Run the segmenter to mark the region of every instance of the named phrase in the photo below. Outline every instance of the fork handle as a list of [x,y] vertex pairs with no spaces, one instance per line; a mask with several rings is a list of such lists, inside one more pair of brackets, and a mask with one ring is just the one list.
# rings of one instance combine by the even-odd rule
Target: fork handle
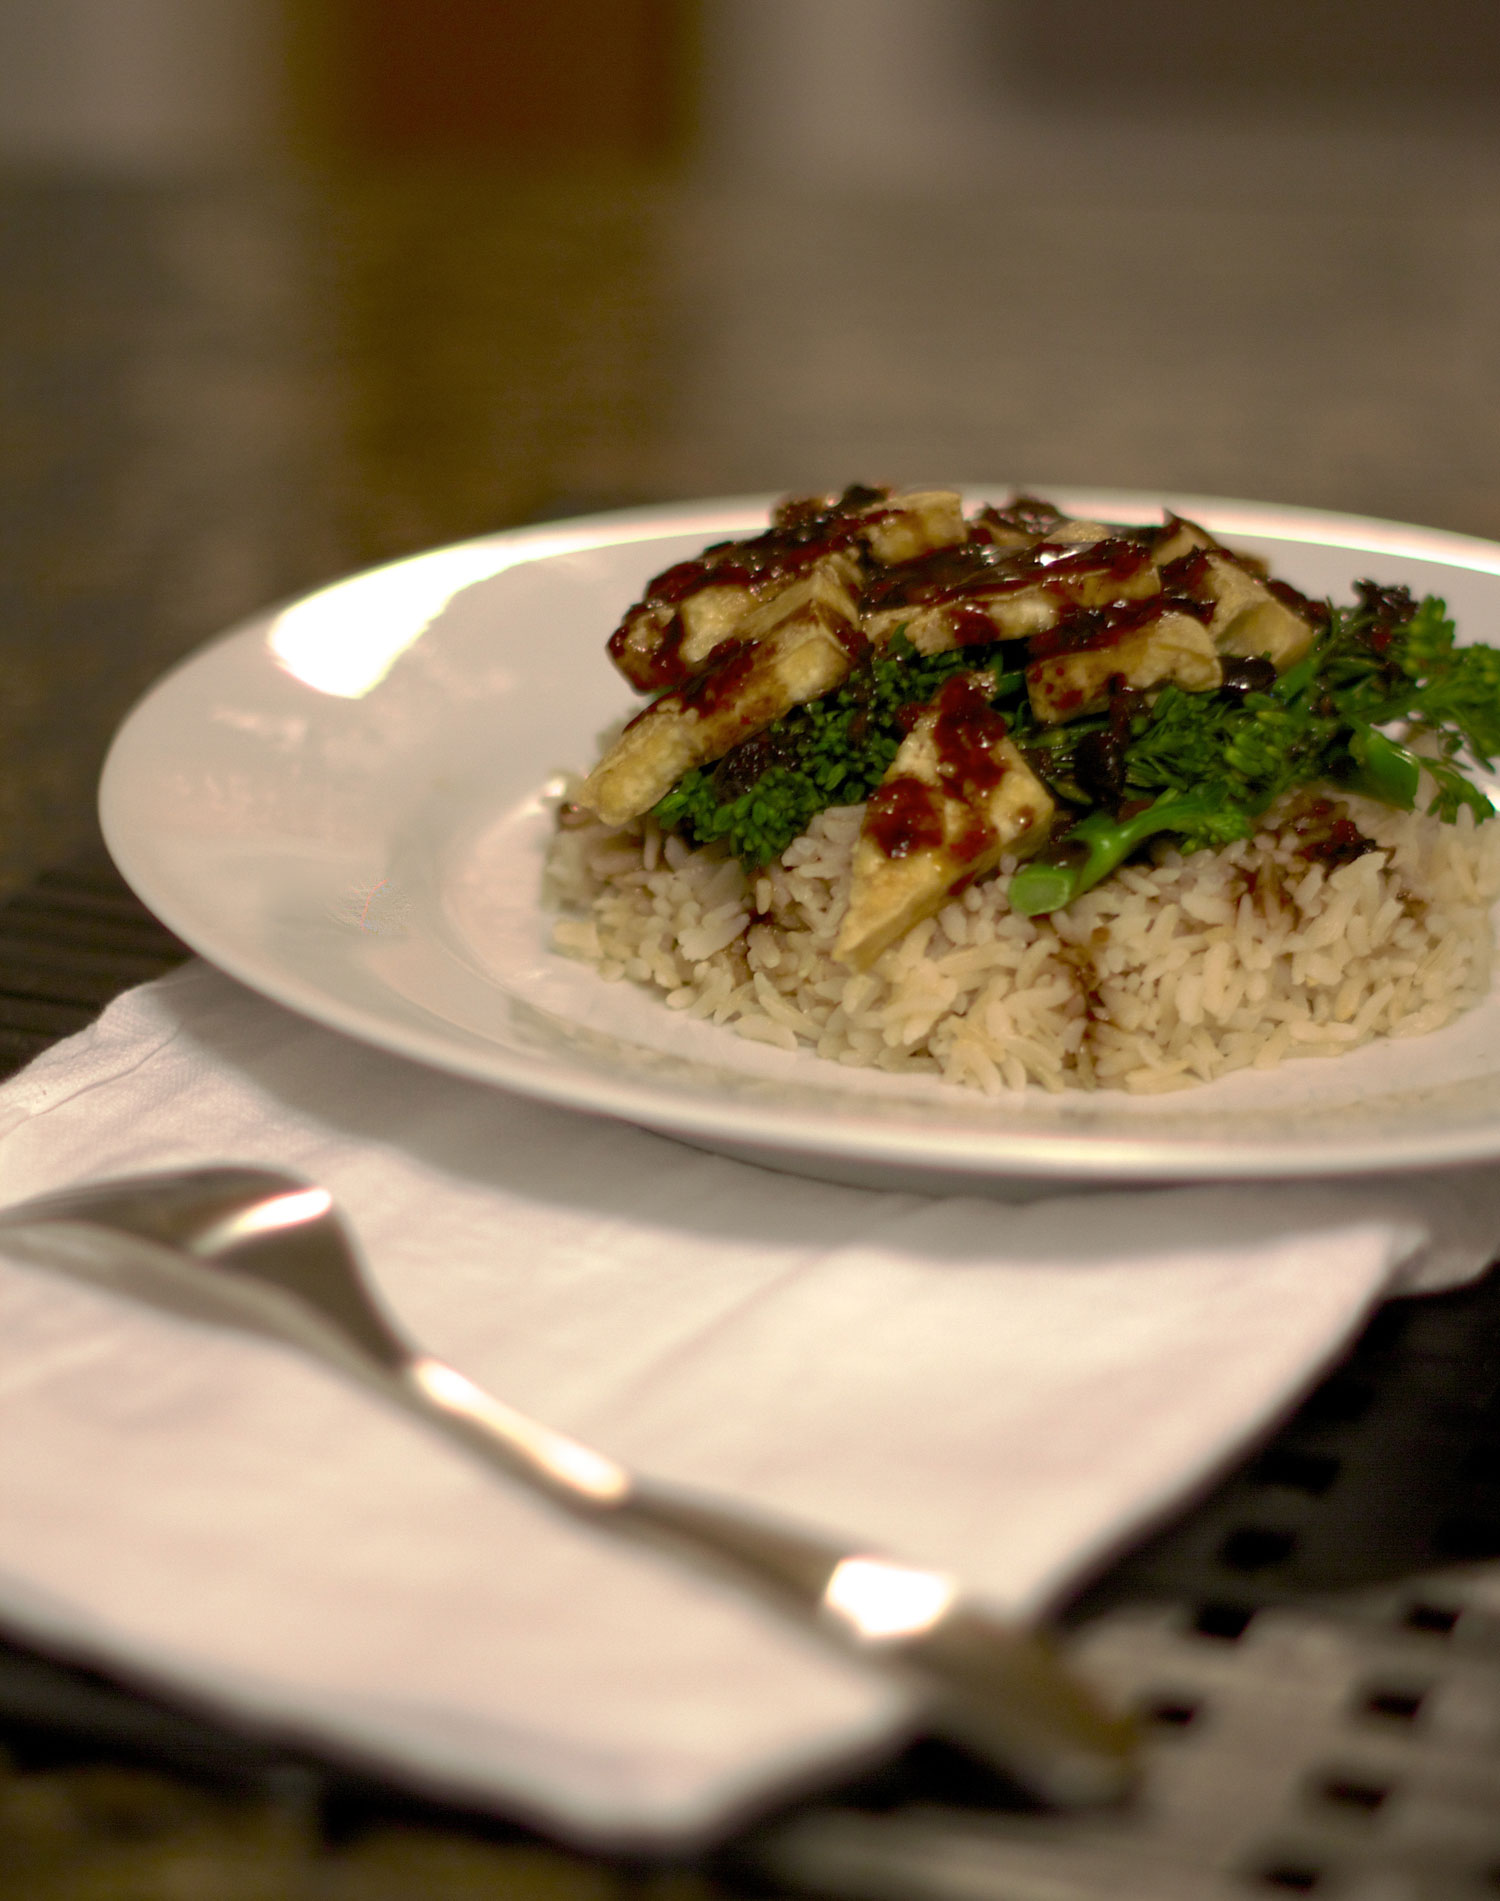
[[1043,1634],[1009,1622],[961,1593],[950,1578],[710,1499],[638,1481],[611,1514],[620,1528],[686,1550],[746,1582],[844,1648],[882,1664],[907,1681],[919,1700],[924,1727],[962,1745],[1059,1807],[1117,1801],[1132,1785],[1135,1738],[1133,1725],[1109,1712],[1064,1664]]
[[946,1575],[885,1558],[727,1503],[636,1479],[625,1467],[503,1404],[444,1363],[418,1356],[400,1381],[406,1401],[480,1455],[536,1486],[571,1511],[697,1560],[755,1590],[841,1646],[893,1670],[917,1692],[926,1728],[962,1744],[1049,1800],[1068,1807],[1115,1800],[1130,1786],[1134,1738],[1130,1725],[1107,1712],[1059,1660],[1043,1635],[1010,1624],[962,1595]]

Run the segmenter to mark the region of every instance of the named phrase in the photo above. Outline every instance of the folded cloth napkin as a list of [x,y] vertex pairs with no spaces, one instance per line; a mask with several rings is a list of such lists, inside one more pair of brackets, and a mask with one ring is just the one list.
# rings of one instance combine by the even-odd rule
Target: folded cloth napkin
[[[1030,1615],[1213,1473],[1293,1402],[1383,1296],[1476,1273],[1500,1240],[1500,1182],[1492,1169],[1362,1183],[1107,1193],[1014,1203],[877,1193],[776,1175],[641,1130],[538,1104],[358,1046],[193,965],[137,992],[0,1091],[0,1199],[11,1201],[88,1179],[210,1160],[272,1163],[325,1184],[347,1215],[386,1303],[411,1333],[501,1396],[660,1477],[710,1488],[955,1572],[1002,1608]],[[571,1520],[295,1352],[119,1300],[19,1258],[0,1258],[0,1623],[57,1649],[468,1800],[487,1801],[594,1844],[689,1842],[707,1837],[780,1791],[843,1770],[898,1740],[911,1713],[893,1685],[725,1586]]]

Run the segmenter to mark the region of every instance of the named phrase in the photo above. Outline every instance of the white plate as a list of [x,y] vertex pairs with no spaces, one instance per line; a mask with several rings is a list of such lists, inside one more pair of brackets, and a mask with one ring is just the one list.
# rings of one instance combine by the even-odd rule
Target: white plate
[[[1154,1098],[1030,1093],[996,1102],[937,1082],[877,1075],[763,1047],[668,1012],[657,999],[553,955],[538,893],[546,823],[541,790],[557,769],[591,764],[595,734],[631,700],[603,653],[607,635],[650,575],[705,544],[764,523],[762,499],[626,513],[496,535],[362,574],[225,635],[160,682],[125,722],[107,761],[100,798],[105,836],[121,870],[147,904],[197,951],[257,990],[338,1030],[453,1071],[788,1168],[845,1179],[1006,1189],[1033,1180],[1172,1180],[1381,1170],[1500,1156],[1500,1002],[1492,998],[1445,1031]],[[1445,595],[1466,636],[1500,643],[1500,547],[1456,535],[1316,512],[1194,497],[1067,491],[1052,496],[1079,515],[1148,521],[1165,502],[1271,561],[1276,572],[1310,592],[1348,598],[1352,579],[1367,574]]]

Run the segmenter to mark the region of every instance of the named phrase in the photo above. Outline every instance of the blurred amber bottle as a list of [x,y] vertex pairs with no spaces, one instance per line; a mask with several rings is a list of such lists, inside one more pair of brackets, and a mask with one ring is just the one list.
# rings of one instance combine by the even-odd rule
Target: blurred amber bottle
[[291,121],[296,142],[306,153],[359,160],[443,158],[549,165],[594,161],[655,164],[673,158],[687,138],[696,37],[693,0],[393,0],[284,0],[291,73]]

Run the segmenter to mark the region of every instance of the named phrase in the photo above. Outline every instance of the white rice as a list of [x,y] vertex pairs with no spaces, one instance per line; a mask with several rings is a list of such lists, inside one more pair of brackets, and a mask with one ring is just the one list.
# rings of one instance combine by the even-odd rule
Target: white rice
[[1153,862],[1127,866],[1061,913],[1034,919],[1012,914],[1005,899],[1010,863],[894,944],[868,973],[854,975],[830,956],[848,896],[850,858],[863,807],[829,809],[771,866],[751,880],[717,847],[695,850],[648,819],[614,830],[595,824],[557,831],[547,863],[548,897],[565,912],[554,927],[554,947],[595,966],[603,978],[657,987],[668,1008],[728,1026],[743,1037],[857,1066],[932,1073],[992,1095],[1028,1087],[1168,1091],[1295,1056],[1338,1055],[1377,1037],[1406,1037],[1435,1030],[1478,1001],[1489,987],[1493,942],[1489,909],[1500,894],[1500,822],[1477,826],[1466,809],[1455,826],[1347,796],[1335,803],[1380,848],[1332,869],[1303,855],[1288,800],[1250,841],[1189,855],[1161,845]]

